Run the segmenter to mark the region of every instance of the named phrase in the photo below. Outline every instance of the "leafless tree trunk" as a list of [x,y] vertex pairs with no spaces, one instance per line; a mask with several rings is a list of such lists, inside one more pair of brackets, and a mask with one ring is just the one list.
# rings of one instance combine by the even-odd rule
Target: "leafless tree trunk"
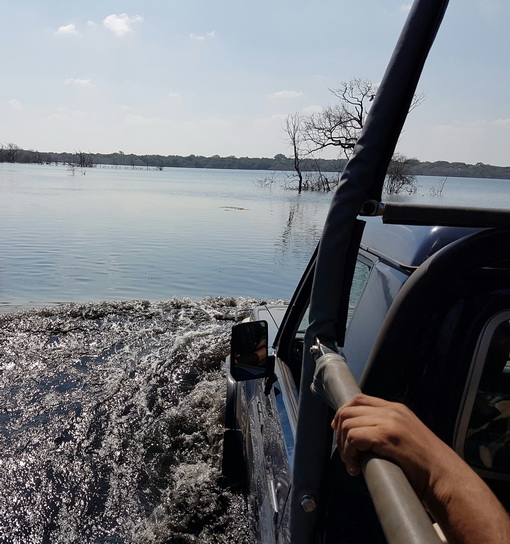
[[[332,188],[329,181],[319,169],[311,176],[316,178],[303,180],[303,161],[305,157],[314,161],[317,168],[316,154],[330,147],[339,149],[340,154],[349,159],[362,132],[371,103],[374,99],[377,92],[377,86],[372,82],[360,78],[356,78],[342,83],[337,89],[329,89],[337,100],[336,104],[324,107],[319,111],[307,116],[297,113],[286,117],[285,129],[294,152],[294,167],[299,177],[299,192],[304,188],[310,190],[319,190],[328,191]],[[396,155],[393,168],[388,170],[388,192],[411,191],[414,186],[414,179],[409,170],[412,160],[406,158],[401,155]],[[411,105],[410,112],[424,100],[424,94],[415,95]]]
[[287,116],[284,129],[287,134],[293,150],[293,165],[298,177],[298,194],[302,192],[303,181],[302,168],[301,168],[303,149],[302,151],[303,135],[303,118],[301,114],[297,113]]

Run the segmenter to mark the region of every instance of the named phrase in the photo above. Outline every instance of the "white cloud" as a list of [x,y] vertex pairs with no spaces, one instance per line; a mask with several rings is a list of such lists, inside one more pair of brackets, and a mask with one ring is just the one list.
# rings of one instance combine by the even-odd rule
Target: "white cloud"
[[132,32],[132,24],[143,22],[143,17],[138,15],[130,16],[125,13],[119,15],[113,14],[109,15],[104,18],[103,22],[104,26],[118,36],[123,36],[131,32]]
[[51,114],[45,118],[47,121],[54,122],[52,121],[63,122],[78,121],[83,122],[87,118],[87,114],[83,111],[79,110],[70,111],[62,110],[57,113]]
[[411,10],[412,4],[404,4],[400,6],[400,11],[404,13],[408,13]]
[[464,133],[466,136],[474,134],[486,129],[488,124],[486,121],[480,121],[460,122],[456,121],[450,124],[435,125],[433,128],[438,134],[453,134]]
[[135,127],[140,126],[145,127],[149,127],[157,129],[183,131],[190,134],[196,134],[200,133],[205,134],[201,131],[216,129],[224,129],[229,127],[230,123],[228,119],[216,117],[211,117],[188,121],[177,121],[173,119],[162,117],[150,117],[139,114],[129,114],[124,117],[124,122],[126,126],[131,126]]
[[22,103],[16,99],[12,99],[8,101],[8,103],[11,109],[17,111],[21,111],[24,109]]
[[125,123],[129,125],[136,125],[153,126],[165,124],[166,120],[162,118],[154,117],[148,117],[138,114],[128,114],[125,118]]
[[75,24],[71,23],[70,24],[62,26],[59,27],[55,33],[57,35],[78,35],[80,34],[76,28]]
[[204,40],[213,38],[216,36],[216,32],[214,31],[210,31],[212,32],[208,32],[204,35],[198,35],[191,33],[189,37],[192,39],[199,41],[203,41]]
[[443,132],[454,131],[468,131],[472,132],[483,131],[490,131],[494,127],[502,127],[500,128],[510,127],[510,118],[501,118],[494,120],[480,120],[465,122],[455,122],[451,124],[440,125],[436,125],[436,129]]
[[510,118],[506,118],[508,119],[499,119],[495,121],[494,120],[494,125],[500,127],[510,127]]
[[167,97],[170,98],[179,98],[182,96],[178,93],[174,92],[171,92],[167,94]]
[[450,123],[441,125],[425,124],[418,126],[409,126],[399,147],[406,156],[414,156],[422,160],[435,160],[458,161],[473,164],[480,162],[502,166],[508,164],[507,153],[507,144],[510,133],[510,119],[488,120],[482,119],[467,121],[454,121]]
[[299,91],[293,91],[284,90],[271,94],[270,96],[274,98],[296,98],[300,97],[304,94],[303,93]]
[[71,85],[79,87],[88,88],[94,88],[94,86],[91,81],[91,79],[90,79],[69,78],[64,81],[65,86],[66,85]]

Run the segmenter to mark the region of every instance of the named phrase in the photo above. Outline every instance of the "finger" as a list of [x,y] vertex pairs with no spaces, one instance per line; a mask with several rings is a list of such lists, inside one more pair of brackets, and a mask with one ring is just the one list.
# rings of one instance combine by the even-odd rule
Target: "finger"
[[369,396],[362,393],[358,393],[360,394],[355,395],[351,400],[343,404],[337,411],[337,412],[348,406],[360,406],[364,405],[369,406],[384,406],[390,402],[378,397]]
[[341,457],[347,465],[348,470],[352,473],[350,469],[354,468],[357,464],[356,459],[359,453],[352,441],[353,439],[353,435],[349,436],[349,433],[354,433],[354,439],[356,436],[356,432],[354,427],[344,424],[340,429],[340,430],[337,434],[337,446],[340,452]]
[[345,435],[341,451],[341,457],[345,464],[348,472],[352,475],[357,475],[361,470],[361,459],[364,454],[372,449],[372,428],[362,427],[364,428],[358,428],[350,429],[348,433]]
[[367,448],[366,443],[361,444],[361,449],[364,451],[373,447],[374,444],[379,441],[378,432],[377,432],[382,422],[378,418],[371,415],[364,415],[352,418],[348,418],[341,421],[341,424],[337,433],[337,443],[342,452],[345,450],[347,442],[356,447],[355,439],[359,436],[357,429],[367,429],[367,433],[362,435],[365,440],[370,436],[370,443]]
[[347,421],[350,421],[351,426],[373,425],[385,420],[386,416],[386,410],[378,408],[363,406],[352,406],[348,405],[341,408],[337,411],[331,423],[331,427],[340,435]]
[[346,417],[354,417],[357,415],[357,411],[351,412],[352,409],[358,409],[363,407],[372,408],[380,408],[392,404],[387,401],[375,397],[371,397],[367,395],[360,394],[357,395],[350,401],[341,406],[336,412],[331,425],[333,429],[338,428],[340,421]]
[[361,393],[353,397],[354,398],[343,406],[363,406],[380,407],[385,406],[392,403],[388,401],[380,398],[367,395]]
[[386,421],[390,417],[389,410],[382,408],[377,408],[366,406],[346,406],[348,407],[341,408],[334,420],[337,430],[341,430],[345,426],[348,421],[351,426],[355,425],[362,426],[366,424],[371,425]]

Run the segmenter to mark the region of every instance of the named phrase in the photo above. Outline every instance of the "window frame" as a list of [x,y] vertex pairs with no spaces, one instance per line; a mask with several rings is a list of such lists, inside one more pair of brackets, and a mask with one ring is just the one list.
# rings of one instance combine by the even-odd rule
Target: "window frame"
[[[464,451],[466,444],[467,433],[482,375],[484,370],[490,344],[497,328],[504,322],[510,320],[510,309],[505,309],[495,314],[489,319],[481,330],[472,360],[467,378],[462,401],[455,428],[454,441],[454,449],[464,460]],[[504,473],[469,465],[479,474],[485,478],[510,481],[510,473]]]
[[[286,412],[287,422],[281,422],[284,432],[289,432],[295,442],[298,414],[299,393],[298,389],[299,385],[295,383],[292,369],[280,354],[288,354],[291,348],[291,344],[295,341],[302,322],[310,304],[310,291],[306,292],[306,287],[299,294],[300,304],[292,305],[292,311],[286,322],[286,327],[292,328],[292,335],[288,330],[284,331],[284,341],[279,345],[275,363],[275,373],[277,377],[280,394],[277,401],[280,420],[282,419],[281,409]],[[361,249],[356,258],[356,267],[359,263],[366,268],[363,285],[361,285],[353,306],[349,311],[348,325],[372,273],[377,263],[377,259]],[[294,443],[286,444],[290,462],[292,462],[293,458]],[[351,298],[352,286],[349,294]]]

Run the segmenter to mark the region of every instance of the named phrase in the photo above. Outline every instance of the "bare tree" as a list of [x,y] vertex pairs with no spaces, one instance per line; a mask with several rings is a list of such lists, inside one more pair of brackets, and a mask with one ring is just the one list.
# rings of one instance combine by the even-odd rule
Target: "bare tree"
[[86,172],[85,169],[89,168],[94,166],[92,155],[89,153],[84,152],[78,149],[69,159],[67,162],[69,172],[73,175],[75,175],[77,168],[84,176]]
[[82,168],[92,167],[94,166],[91,154],[79,150],[75,152],[75,162],[77,167]]
[[[309,163],[317,165],[316,155],[328,148],[337,148],[344,159],[349,159],[364,127],[368,112],[377,92],[377,85],[365,79],[357,78],[340,83],[338,88],[330,90],[337,102],[307,116],[297,113],[286,117],[285,130],[294,152],[294,167],[298,175],[299,189],[330,191],[331,183],[320,170],[312,167],[314,180],[309,180],[308,171],[305,180],[303,176],[304,165]],[[391,193],[403,190],[410,190],[414,182],[414,178],[410,173],[411,160],[399,155],[395,159],[394,172],[388,170],[389,189]],[[424,94],[415,95],[409,111],[411,111],[424,100]]]
[[345,157],[349,158],[363,128],[370,104],[374,97],[378,87],[371,82],[363,79],[357,78],[346,82],[342,82],[337,89],[329,89],[339,102],[332,106],[327,106],[306,118],[304,125],[304,137],[309,144],[311,152],[316,152],[332,146],[340,148]]
[[397,194],[403,191],[407,192],[409,194],[414,194],[417,190],[415,176],[411,173],[413,164],[416,163],[416,159],[410,159],[399,153],[395,153],[392,158],[388,167],[383,189],[384,192],[388,194]]
[[304,122],[304,117],[299,113],[294,113],[286,117],[284,128],[290,142],[293,152],[293,165],[298,177],[298,193],[302,193],[303,181],[302,167],[303,153],[304,153],[303,148]]

